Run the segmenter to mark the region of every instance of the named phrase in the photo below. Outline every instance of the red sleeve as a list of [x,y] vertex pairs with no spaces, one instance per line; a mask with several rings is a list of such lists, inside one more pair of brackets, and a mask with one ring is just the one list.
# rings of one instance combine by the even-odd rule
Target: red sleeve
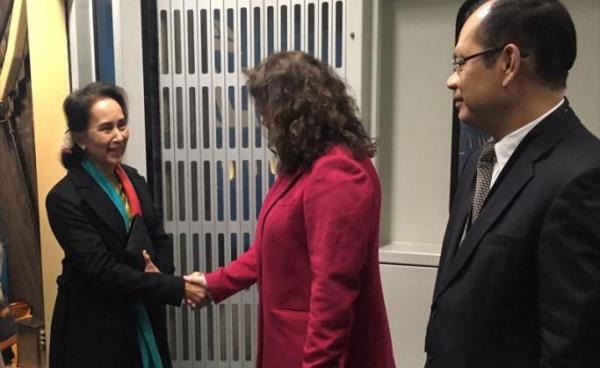
[[243,254],[237,259],[225,267],[217,269],[216,271],[206,274],[207,285],[215,304],[238,292],[249,287],[257,281],[257,263],[256,246],[252,245],[248,251]]
[[317,162],[308,180],[304,196],[305,221],[312,280],[309,316],[306,339],[303,354],[303,368],[332,367],[337,365],[349,342],[349,335],[355,318],[354,311],[354,303],[360,291],[360,274],[367,256],[373,221],[376,209],[375,188],[364,167],[358,162],[348,157],[325,157]]
[[[248,251],[243,254],[237,259],[225,267],[220,268],[213,272],[205,274],[208,288],[212,296],[214,302],[217,303],[240,291],[249,287],[257,281],[257,245],[253,244]],[[276,182],[269,192],[263,204],[263,208],[269,197],[273,192],[278,182]]]

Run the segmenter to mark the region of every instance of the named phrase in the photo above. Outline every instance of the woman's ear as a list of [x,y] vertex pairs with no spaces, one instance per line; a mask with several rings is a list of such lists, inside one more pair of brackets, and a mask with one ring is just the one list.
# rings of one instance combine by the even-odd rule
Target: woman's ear
[[71,136],[74,144],[78,146],[83,150],[85,150],[84,136],[85,132],[71,132]]

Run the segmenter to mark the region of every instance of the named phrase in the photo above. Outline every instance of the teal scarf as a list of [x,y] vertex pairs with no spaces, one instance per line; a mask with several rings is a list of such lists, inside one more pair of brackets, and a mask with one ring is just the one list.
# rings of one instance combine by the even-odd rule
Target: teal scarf
[[[134,302],[134,308],[137,319],[137,329],[138,341],[143,364],[143,368],[163,368],[161,359],[147,312],[143,304],[139,302]],[[103,190],[108,196],[118,210],[124,221],[126,232],[128,232],[130,225],[129,218],[125,206],[118,193],[108,180],[89,160],[84,158],[81,164],[86,171]]]

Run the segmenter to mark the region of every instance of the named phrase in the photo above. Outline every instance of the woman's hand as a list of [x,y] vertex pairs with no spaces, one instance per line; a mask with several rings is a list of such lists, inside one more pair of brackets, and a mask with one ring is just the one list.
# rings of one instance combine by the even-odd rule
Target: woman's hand
[[144,249],[142,253],[145,263],[145,267],[144,271],[146,272],[153,273],[159,273],[161,272],[152,261],[150,256],[145,249]]
[[208,289],[205,276],[203,273],[197,272],[193,273],[182,277],[185,279],[186,303],[193,309],[197,308],[201,308],[211,303],[212,298]]

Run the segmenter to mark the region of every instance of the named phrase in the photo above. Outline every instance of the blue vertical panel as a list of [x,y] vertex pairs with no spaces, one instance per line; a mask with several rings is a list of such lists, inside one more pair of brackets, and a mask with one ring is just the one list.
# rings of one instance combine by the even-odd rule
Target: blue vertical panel
[[112,7],[112,0],[94,0],[94,28],[95,38],[96,72],[98,80],[115,84],[115,66],[114,47],[113,30]]

